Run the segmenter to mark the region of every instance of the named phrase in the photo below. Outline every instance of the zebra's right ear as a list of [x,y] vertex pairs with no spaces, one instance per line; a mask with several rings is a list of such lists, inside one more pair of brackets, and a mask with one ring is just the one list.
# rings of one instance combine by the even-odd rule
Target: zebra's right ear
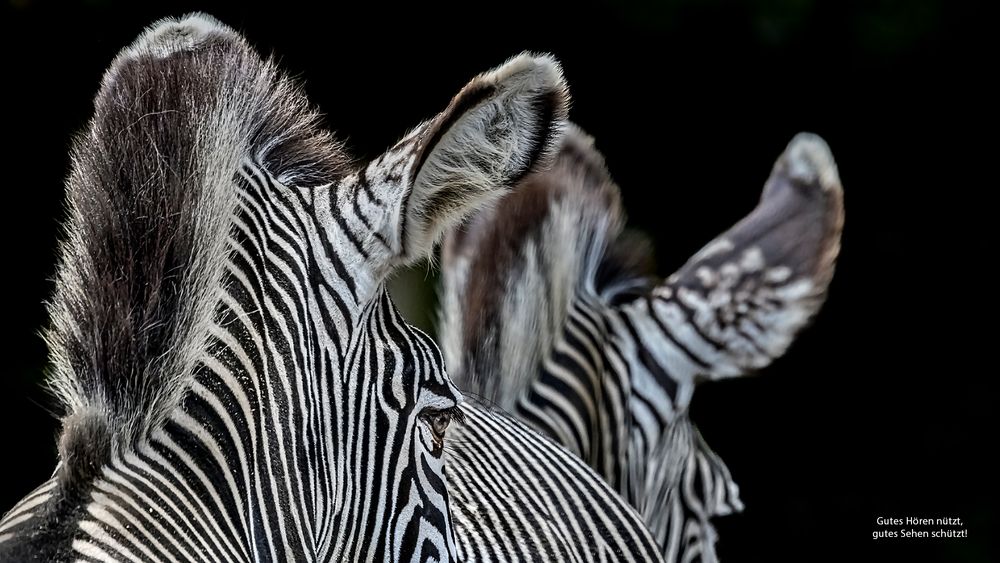
[[418,128],[382,158],[407,163],[394,196],[398,198],[384,235],[395,255],[390,267],[404,265],[429,254],[443,233],[477,210],[494,202],[529,172],[547,164],[564,132],[569,98],[560,65],[550,56],[522,54],[493,70],[477,76],[456,95],[445,110]]

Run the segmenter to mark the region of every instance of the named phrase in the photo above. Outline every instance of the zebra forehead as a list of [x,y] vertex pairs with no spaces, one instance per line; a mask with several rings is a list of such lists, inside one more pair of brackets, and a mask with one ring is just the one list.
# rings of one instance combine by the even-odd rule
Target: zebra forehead
[[452,400],[460,400],[460,392],[452,383],[445,370],[445,363],[440,349],[433,338],[407,321],[396,308],[387,292],[383,290],[372,307],[370,321],[366,323],[368,334],[365,338],[357,340],[360,344],[370,343],[374,345],[373,349],[379,369],[387,369],[382,375],[389,379],[382,379],[382,385],[389,384],[393,395],[398,399],[408,393],[426,392]]

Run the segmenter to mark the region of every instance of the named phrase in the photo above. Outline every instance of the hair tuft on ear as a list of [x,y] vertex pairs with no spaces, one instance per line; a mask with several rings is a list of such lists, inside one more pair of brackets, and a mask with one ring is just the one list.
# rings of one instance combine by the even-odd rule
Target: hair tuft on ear
[[444,111],[425,126],[416,144],[416,160],[412,170],[412,186],[403,201],[402,261],[407,262],[429,253],[444,232],[477,210],[494,202],[527,174],[550,164],[556,148],[566,129],[569,96],[560,65],[552,56],[524,53],[507,61],[504,65],[476,77],[459,92]]

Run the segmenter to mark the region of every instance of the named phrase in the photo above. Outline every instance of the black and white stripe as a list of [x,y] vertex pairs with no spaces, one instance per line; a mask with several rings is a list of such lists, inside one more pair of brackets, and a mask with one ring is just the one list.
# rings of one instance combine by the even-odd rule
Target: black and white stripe
[[[516,180],[547,162],[564,125],[567,97],[559,68],[549,57],[522,55],[470,82],[440,115],[417,128],[386,154],[356,169],[348,165],[337,143],[316,126],[316,113],[271,62],[261,60],[236,33],[204,15],[160,22],[120,55],[105,77],[91,125],[76,144],[68,192],[70,212],[48,335],[55,369],[52,384],[64,409],[59,465],[53,477],[0,520],[0,561],[354,561],[551,560],[658,561],[658,549],[636,512],[583,463],[543,437],[463,400],[446,374],[440,352],[430,338],[403,321],[382,285],[394,269],[430,252],[440,233],[496,199]],[[481,504],[504,514],[491,521],[476,511]],[[466,418],[445,435],[449,420]]]
[[714,561],[716,534],[709,519],[743,510],[738,488],[722,460],[707,446],[687,415],[696,383],[751,373],[780,356],[822,303],[833,271],[843,217],[840,185],[830,152],[820,138],[804,134],[795,138],[778,161],[755,212],[700,251],[678,272],[662,282],[652,274],[651,247],[640,237],[625,230],[619,194],[590,138],[575,130],[565,138],[553,169],[532,175],[495,208],[480,212],[467,228],[451,233],[444,254],[442,344],[450,371],[460,387],[493,402],[579,456],[640,512],[669,561]]

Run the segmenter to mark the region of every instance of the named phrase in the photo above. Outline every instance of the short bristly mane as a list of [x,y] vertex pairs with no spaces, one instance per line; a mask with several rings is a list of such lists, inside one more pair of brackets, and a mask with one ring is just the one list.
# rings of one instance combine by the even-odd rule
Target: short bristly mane
[[318,117],[298,87],[278,71],[272,61],[263,62],[239,35],[206,16],[197,15],[157,23],[117,58],[105,76],[95,102],[95,116],[74,144],[67,193],[68,218],[57,271],[55,293],[50,303],[51,326],[46,333],[54,364],[50,383],[64,410],[60,452],[63,481],[99,466],[110,451],[141,439],[177,406],[187,388],[216,305],[234,200],[234,175],[243,159],[251,159],[285,184],[308,186],[335,181],[345,169],[341,146],[317,126]]

